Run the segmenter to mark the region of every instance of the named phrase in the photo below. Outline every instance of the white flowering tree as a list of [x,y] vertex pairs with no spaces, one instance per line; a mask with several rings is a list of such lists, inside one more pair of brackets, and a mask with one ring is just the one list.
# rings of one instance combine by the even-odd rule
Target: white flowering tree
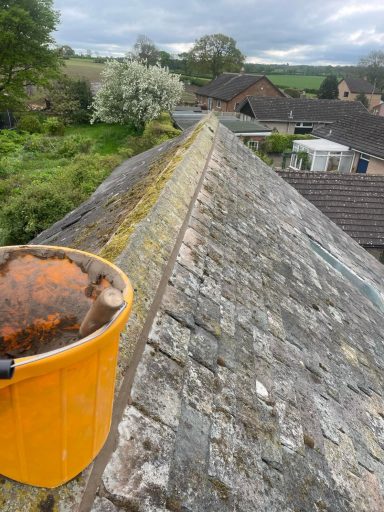
[[117,61],[108,61],[102,73],[102,85],[95,97],[93,105],[94,111],[92,121],[98,119],[107,123],[118,123],[122,124],[131,123],[139,130],[143,128],[145,123],[157,117],[164,111],[172,110],[180,100],[183,90],[183,85],[177,76],[171,75],[167,69],[156,66],[147,66],[136,61],[126,60],[121,62]]

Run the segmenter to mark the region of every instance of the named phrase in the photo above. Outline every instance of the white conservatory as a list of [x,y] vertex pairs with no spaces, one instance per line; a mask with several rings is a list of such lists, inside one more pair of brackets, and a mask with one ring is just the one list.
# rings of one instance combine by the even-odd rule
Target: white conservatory
[[[291,156],[290,167],[291,170],[298,170],[320,172],[332,172],[347,173],[351,172],[354,154],[347,146],[324,139],[312,139],[310,140],[297,140],[293,142],[293,152]],[[305,152],[307,156],[303,155]]]

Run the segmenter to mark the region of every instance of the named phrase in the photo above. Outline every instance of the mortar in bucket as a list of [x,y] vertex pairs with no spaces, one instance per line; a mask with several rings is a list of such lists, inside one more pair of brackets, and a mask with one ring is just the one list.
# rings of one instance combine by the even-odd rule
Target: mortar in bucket
[[[132,306],[133,294],[129,280],[119,268],[97,256],[69,248],[42,246],[0,247],[0,473],[15,480],[32,485],[52,488],[69,481],[83,470],[99,452],[109,433],[112,411],[119,337],[127,321]],[[103,297],[107,297],[108,314],[100,305]],[[110,294],[113,300],[108,302]]]

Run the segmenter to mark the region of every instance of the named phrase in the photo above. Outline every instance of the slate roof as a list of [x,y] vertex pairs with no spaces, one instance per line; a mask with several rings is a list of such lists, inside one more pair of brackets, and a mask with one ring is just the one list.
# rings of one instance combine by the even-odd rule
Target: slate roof
[[308,172],[278,171],[279,176],[291,185],[328,217],[362,246],[368,248],[384,248],[384,176],[372,175]]
[[[96,460],[97,470],[74,480],[78,490],[88,479],[90,496],[100,489],[91,512],[118,512],[121,508],[141,512],[191,511],[259,512],[382,512],[384,508],[384,377],[383,266],[244,146],[231,132],[212,117],[197,128],[167,185],[152,211],[139,225],[148,234],[144,240],[135,235],[119,257],[118,264],[129,272],[135,288],[135,309],[128,326],[129,338],[139,337],[143,344],[129,401],[118,401],[114,417],[120,420],[108,451]],[[36,507],[75,510],[74,495],[62,486],[59,503],[39,488]],[[14,482],[0,481],[5,512],[29,509],[16,500],[30,500],[29,491],[14,497]],[[113,189],[107,187],[98,191],[106,198]],[[170,229],[176,230],[172,239],[164,235]],[[109,215],[99,201],[100,214]],[[172,257],[164,259],[166,245]],[[166,153],[159,147],[159,161]],[[127,175],[133,170],[127,161]]]
[[261,121],[277,121],[308,122],[333,122],[351,115],[355,115],[368,112],[364,106],[359,102],[348,102],[335,100],[297,98],[285,98],[263,97],[247,96],[239,106],[237,110],[239,113],[247,101],[253,112],[255,117]]
[[[313,130],[312,135],[334,141],[348,146],[355,150],[383,159],[384,159],[384,117],[380,116],[376,116],[368,113],[357,113],[352,116],[341,119],[330,126],[326,127],[319,127]],[[348,102],[339,102],[347,104]]]
[[379,94],[381,92],[377,90],[374,91],[374,86],[374,85],[363,79],[359,78],[349,77],[344,78],[344,79],[348,87],[352,93],[357,93],[372,94],[373,91],[375,94]]
[[[242,120],[232,116],[225,117],[225,114],[218,117],[220,122],[234,133],[245,133],[266,132],[270,133],[271,131],[268,127],[258,122]],[[199,113],[178,110],[171,113],[172,118],[177,127],[183,130],[187,129],[194,125],[207,115],[208,111],[203,111]]]
[[211,97],[225,101],[229,101],[233,98],[264,77],[263,75],[256,75],[238,74],[224,73],[207,85],[200,88],[196,93],[197,95]]
[[[126,507],[146,511],[294,512],[324,510],[335,512],[382,512],[384,508],[384,371],[384,337],[382,307],[369,298],[369,284],[383,295],[383,266],[255,156],[220,124],[206,168],[203,184],[194,204],[173,271],[165,290],[133,384],[131,405],[127,406],[120,424],[118,445],[103,475],[103,493],[95,500],[95,512],[122,504]],[[337,270],[318,254],[313,238],[338,260],[341,270]]]

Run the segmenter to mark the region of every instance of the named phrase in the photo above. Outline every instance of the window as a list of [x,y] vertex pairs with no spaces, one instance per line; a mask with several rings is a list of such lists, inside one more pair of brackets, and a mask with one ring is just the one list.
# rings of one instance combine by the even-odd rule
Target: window
[[238,102],[236,102],[234,107],[234,111],[236,111],[240,103]]
[[309,122],[298,122],[295,124],[295,128],[294,133],[297,134],[302,134],[311,133],[313,128],[313,123]]
[[212,108],[212,98],[209,97],[208,100],[208,110],[211,110]]
[[344,97],[348,97],[349,96],[349,92],[347,91],[345,91],[343,95]]
[[259,146],[259,141],[249,140],[246,144],[249,148],[255,151],[257,151]]
[[221,100],[216,100],[216,106],[217,108],[221,108]]

